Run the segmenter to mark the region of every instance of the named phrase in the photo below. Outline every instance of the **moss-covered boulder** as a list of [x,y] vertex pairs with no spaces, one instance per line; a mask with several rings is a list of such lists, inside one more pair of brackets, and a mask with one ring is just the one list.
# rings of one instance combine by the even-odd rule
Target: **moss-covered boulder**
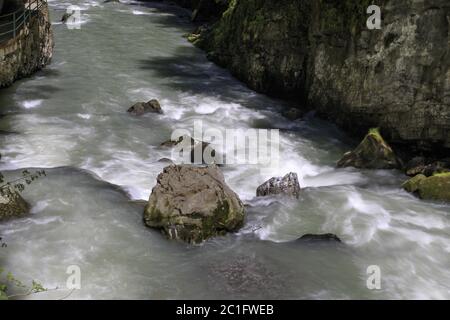
[[30,207],[26,201],[22,197],[19,193],[15,192],[4,192],[3,195],[0,195],[0,221],[3,220],[14,217],[19,217],[29,212]]
[[399,161],[391,147],[388,145],[381,135],[378,129],[371,129],[360,144],[357,146],[355,150],[345,153],[341,160],[338,161],[338,167],[351,167],[371,169],[394,169],[400,167]]
[[407,191],[418,195],[421,199],[430,200],[434,200],[441,201],[450,202],[450,173],[440,173],[434,175],[430,177],[420,174],[410,179],[403,184],[403,188]]
[[238,230],[244,224],[244,206],[238,196],[226,185],[223,175],[217,166],[199,167],[184,165],[172,165],[165,168],[157,179],[157,184],[153,189],[148,203],[144,212],[144,221],[147,226],[160,229],[170,239],[182,240],[191,243],[198,243],[209,238]]

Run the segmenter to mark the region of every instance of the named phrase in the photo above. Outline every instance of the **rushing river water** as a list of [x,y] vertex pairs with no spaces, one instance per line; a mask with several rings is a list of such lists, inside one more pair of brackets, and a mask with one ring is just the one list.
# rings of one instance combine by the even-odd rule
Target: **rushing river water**
[[[24,282],[37,278],[46,288],[65,287],[67,266],[78,265],[82,273],[82,288],[72,293],[68,298],[181,299],[241,298],[346,299],[450,298],[450,206],[416,199],[399,188],[405,176],[395,171],[371,171],[335,168],[336,160],[355,143],[333,126],[315,118],[292,122],[278,114],[287,104],[252,92],[222,69],[207,61],[205,54],[187,42],[182,35],[192,29],[186,11],[161,4],[103,4],[93,1],[50,1],[56,45],[52,64],[34,76],[0,91],[1,118],[0,129],[9,133],[0,135],[1,154],[0,169],[13,178],[24,168],[46,168],[47,176],[28,187],[23,196],[34,206],[30,216],[0,224],[0,234],[9,246],[0,249],[0,264]],[[247,223],[239,233],[213,239],[197,246],[168,241],[157,231],[146,228],[142,221],[143,204],[136,200],[147,200],[159,174],[166,164],[157,161],[170,155],[170,151],[158,147],[177,128],[191,128],[197,119],[209,128],[281,128],[281,167],[265,173],[254,166],[225,166],[223,170],[228,183],[248,206]],[[272,176],[283,175],[291,171],[298,173],[303,190],[299,201],[273,198],[255,199],[255,191],[258,185]],[[160,99],[165,114],[133,117],[125,112],[134,102]],[[58,22],[68,4],[78,4],[83,8],[81,30],[71,30]],[[291,242],[307,233],[336,233],[344,244],[310,244]],[[372,265],[380,266],[382,290],[368,290],[366,269]],[[36,294],[34,298],[60,298],[66,295],[65,290]]]

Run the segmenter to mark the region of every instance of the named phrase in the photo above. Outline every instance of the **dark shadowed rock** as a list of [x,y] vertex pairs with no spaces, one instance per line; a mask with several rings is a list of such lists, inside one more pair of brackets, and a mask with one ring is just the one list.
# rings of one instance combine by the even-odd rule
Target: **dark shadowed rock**
[[297,108],[291,108],[287,110],[283,112],[282,111],[282,115],[288,119],[294,121],[301,118],[305,115],[305,111],[301,110]]
[[419,174],[422,174],[425,168],[426,164],[426,159],[423,157],[414,157],[414,158],[407,162],[405,166],[405,174],[412,177]]
[[61,21],[63,24],[67,23],[68,19],[75,13],[66,13],[62,16]]
[[264,183],[258,187],[256,192],[257,196],[264,196],[277,195],[281,194],[298,198],[301,190],[297,174],[292,172],[282,177],[274,177]]
[[308,234],[304,235],[296,241],[309,242],[326,242],[330,241],[335,242],[342,242],[340,239],[340,238],[333,234],[327,233],[329,234]]
[[184,165],[172,165],[165,168],[163,172],[157,177],[157,184],[153,189],[148,203],[144,212],[144,221],[147,226],[161,229],[168,238],[181,240],[191,243],[198,243],[209,238],[238,230],[244,224],[244,207],[238,196],[226,185],[223,175],[217,166],[199,167]]
[[162,114],[163,112],[159,102],[155,99],[153,99],[149,101],[145,103],[146,102],[139,102],[135,104],[126,111],[136,116],[140,116],[145,114],[148,113],[155,113]]
[[399,162],[395,154],[391,148],[382,137],[378,129],[371,129],[360,144],[356,148],[355,150],[346,153],[338,162],[337,167],[350,167],[372,169],[392,169],[400,167]]
[[424,158],[425,157],[416,157],[411,160],[405,165],[405,169],[406,175],[413,177],[419,174],[423,174],[427,177],[430,177],[436,174],[441,173],[450,172],[450,164],[445,159],[441,161],[436,161]]

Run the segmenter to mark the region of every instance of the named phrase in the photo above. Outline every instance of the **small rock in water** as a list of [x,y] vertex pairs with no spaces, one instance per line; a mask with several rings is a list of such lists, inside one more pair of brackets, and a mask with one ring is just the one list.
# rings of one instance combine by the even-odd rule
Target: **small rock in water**
[[399,161],[392,149],[385,141],[382,137],[378,129],[371,129],[369,132],[355,150],[346,153],[338,162],[337,167],[350,167],[370,169],[395,169],[400,167]]
[[222,173],[217,166],[199,167],[184,165],[172,165],[165,168],[163,172],[157,177],[157,184],[153,189],[148,203],[144,212],[144,221],[147,226],[160,229],[170,239],[182,240],[191,243],[198,243],[212,237],[236,231],[243,226],[245,213],[243,205],[237,194],[232,191],[226,184]]
[[6,219],[14,217],[19,217],[24,215],[28,213],[30,208],[29,204],[26,202],[18,192],[12,192],[4,195],[0,195],[0,221]]
[[313,242],[313,241],[316,242],[324,242],[328,241],[341,242],[340,238],[333,234],[328,233],[326,234],[307,234],[298,239],[298,241]]
[[277,195],[282,194],[298,198],[300,194],[301,188],[299,183],[297,174],[292,172],[282,177],[274,177],[264,183],[258,187],[256,192],[257,196],[264,196]]
[[[187,151],[190,153],[187,159],[192,164],[215,164],[220,166],[222,162],[218,163],[215,162],[216,158],[216,152],[210,143],[202,141],[195,141],[192,137],[188,136],[183,136],[176,140],[168,140],[160,144],[161,147],[171,148],[183,143],[183,151]],[[210,159],[205,159],[205,154],[209,156]],[[196,159],[196,154],[198,154],[198,159]]]
[[61,21],[63,24],[67,23],[68,19],[75,13],[66,13],[62,16]]
[[157,161],[160,163],[173,163],[173,161],[171,159],[167,158],[162,158]]
[[135,104],[126,111],[136,116],[140,116],[145,114],[148,113],[155,113],[162,114],[163,112],[159,102],[155,99],[153,99],[147,102],[139,102]]

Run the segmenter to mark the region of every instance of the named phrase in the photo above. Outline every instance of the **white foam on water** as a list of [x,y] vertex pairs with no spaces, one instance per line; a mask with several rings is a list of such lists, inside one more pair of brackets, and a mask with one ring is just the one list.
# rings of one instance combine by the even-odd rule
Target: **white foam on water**
[[22,102],[22,104],[23,108],[28,109],[30,109],[38,107],[42,104],[43,100],[41,99],[37,99],[35,100],[27,100]]

